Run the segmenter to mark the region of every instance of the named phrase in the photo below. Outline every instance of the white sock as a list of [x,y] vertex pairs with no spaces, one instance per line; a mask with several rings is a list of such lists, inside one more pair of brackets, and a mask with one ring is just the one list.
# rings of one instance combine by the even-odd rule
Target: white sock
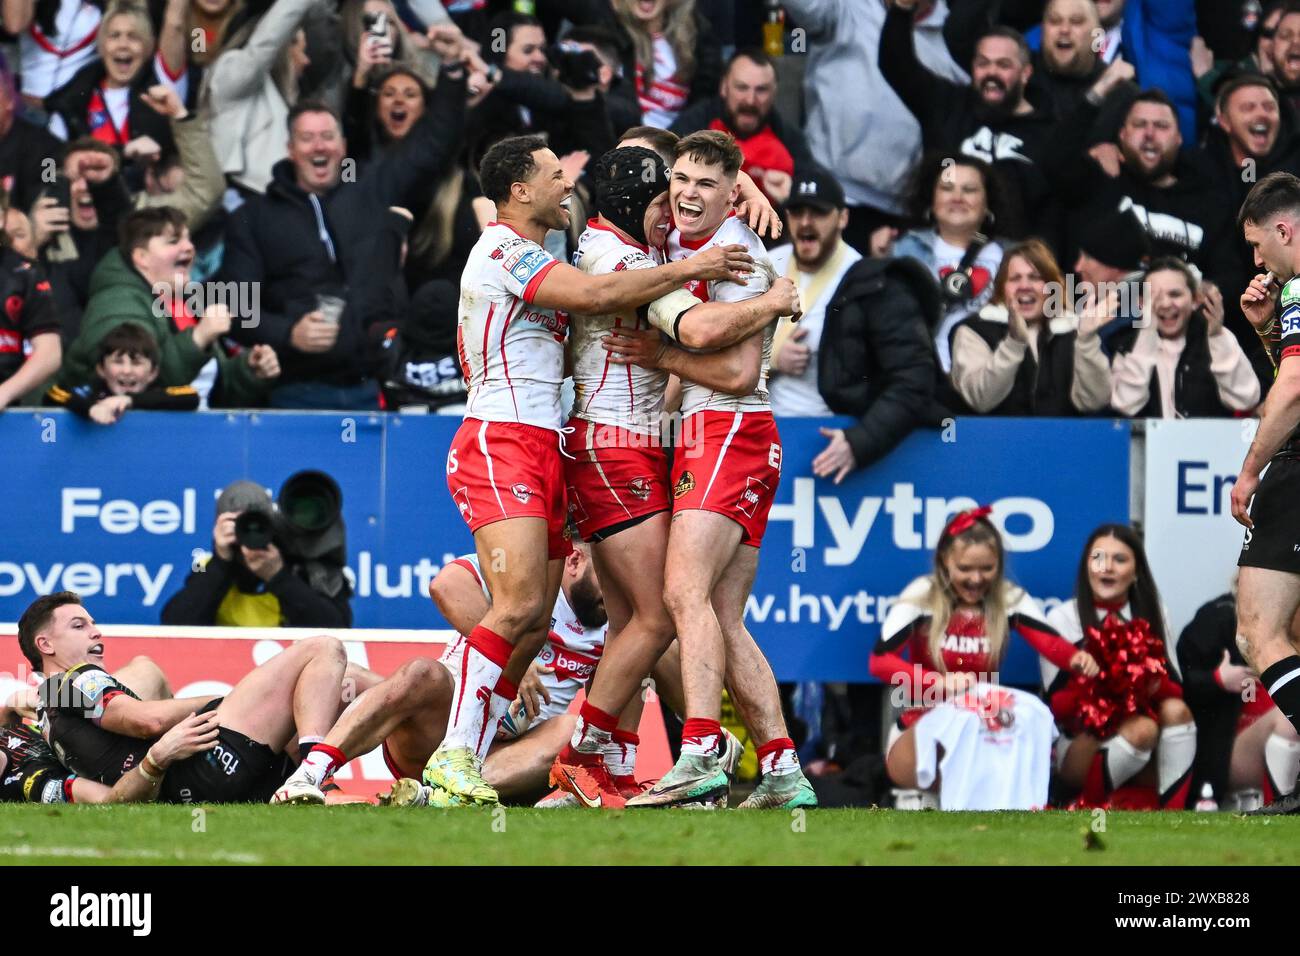
[[638,744],[633,742],[625,741],[619,741],[611,739],[602,748],[603,759],[605,765],[612,776],[635,776],[635,770],[636,756]]
[[495,740],[497,729],[502,718],[513,701],[513,698],[504,697],[494,692],[491,697],[483,735],[476,750],[476,754],[480,760],[485,760],[488,752]]
[[337,763],[333,756],[321,750],[313,750],[308,753],[299,766],[298,771],[300,775],[311,782],[313,786],[320,787],[325,778],[337,768]]
[[504,668],[488,658],[471,642],[467,642],[463,657],[453,675],[455,683],[447,731],[439,749],[466,748],[474,752],[490,740],[496,729],[496,722],[491,722],[491,734],[487,733],[490,716],[493,690]]
[[1274,733],[1268,738],[1264,749],[1265,763],[1268,775],[1278,796],[1288,795],[1294,790],[1300,770],[1300,742]]
[[1164,728],[1160,732],[1157,745],[1158,783],[1159,791],[1162,797],[1170,793],[1191,769],[1196,751],[1196,726],[1193,722]]
[[1151,758],[1151,752],[1139,750],[1121,735],[1117,734],[1102,746],[1105,753],[1105,764],[1111,787],[1117,789],[1144,768]]

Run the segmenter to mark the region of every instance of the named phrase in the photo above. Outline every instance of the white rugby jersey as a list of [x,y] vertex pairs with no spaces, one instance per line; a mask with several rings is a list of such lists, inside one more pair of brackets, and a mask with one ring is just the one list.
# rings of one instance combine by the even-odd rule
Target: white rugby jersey
[[[754,260],[754,270],[744,285],[730,280],[690,281],[684,287],[703,302],[740,302],[765,293],[774,281],[775,273],[761,240],[733,211],[712,235],[698,240],[683,240],[675,228],[670,233],[667,248],[668,261],[680,261],[703,249],[734,244],[744,245]],[[687,416],[698,411],[711,410],[747,412],[771,411],[767,387],[772,339],[776,323],[772,322],[764,331],[762,363],[759,379],[754,392],[745,396],[734,396],[683,380],[681,415]]]
[[[571,318],[570,350],[575,393],[572,415],[595,423],[618,426],[645,435],[658,435],[668,374],[664,371],[613,364],[601,341],[603,336],[617,327],[647,328],[649,323],[633,314],[629,316],[574,314]],[[633,269],[653,268],[661,264],[659,252],[647,246],[630,244],[612,229],[591,219],[581,236],[574,257],[574,265],[586,274],[601,275]]]
[[536,243],[501,223],[488,224],[469,254],[462,274],[457,341],[459,358],[468,389],[465,417],[494,422],[518,422],[556,430],[563,425],[560,390],[564,375],[564,346],[569,318],[564,311],[534,307],[531,302],[544,277],[558,261]]
[[[602,654],[607,632],[607,624],[592,628],[587,627],[578,620],[561,588],[552,613],[550,631],[547,641],[537,656],[536,661],[555,670],[542,676],[542,682],[550,697],[530,726],[535,726],[543,721],[567,712],[577,693],[591,677]],[[491,596],[481,573],[477,555],[473,553],[456,558],[455,562],[473,573],[486,599],[491,603]],[[440,661],[450,668],[456,667],[465,645],[465,638],[461,635],[444,651]]]

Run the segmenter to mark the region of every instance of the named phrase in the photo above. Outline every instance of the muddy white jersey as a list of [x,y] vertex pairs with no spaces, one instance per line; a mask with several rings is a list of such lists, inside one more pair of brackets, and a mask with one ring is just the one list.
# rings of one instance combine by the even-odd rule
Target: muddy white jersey
[[[630,313],[626,315],[595,315],[575,314],[570,317],[570,351],[575,392],[572,415],[599,424],[619,426],[644,435],[658,434],[668,374],[662,371],[613,364],[600,339],[613,329],[620,327],[649,328],[646,320]],[[646,246],[630,244],[614,231],[592,219],[579,239],[573,265],[589,275],[603,275],[633,269],[648,269],[660,265],[660,253]]]
[[535,307],[531,302],[546,275],[558,261],[536,243],[500,223],[488,224],[468,256],[461,280],[457,342],[459,359],[468,390],[465,417],[494,422],[518,422],[556,430],[563,425],[560,390],[564,375],[564,346],[569,318],[564,311]]
[[[578,693],[591,677],[602,654],[607,632],[607,624],[588,628],[577,617],[561,588],[554,605],[548,639],[535,660],[542,665],[553,669],[553,673],[542,675],[542,682],[550,697],[550,703],[543,707],[529,727],[566,712]],[[476,554],[471,553],[457,558],[454,562],[472,573],[489,604],[491,600]],[[465,637],[460,636],[446,648],[439,660],[454,671],[465,648]],[[521,733],[524,728],[515,728],[513,733]]]
[[[743,284],[728,280],[693,280],[684,286],[702,302],[741,302],[762,294],[768,290],[775,278],[775,271],[759,237],[733,212],[710,237],[694,240],[683,240],[676,228],[670,232],[667,248],[668,261],[680,261],[704,249],[735,244],[745,245],[754,262],[754,270]],[[711,410],[748,412],[771,411],[767,387],[772,339],[776,324],[772,322],[764,329],[762,363],[758,383],[751,395],[735,396],[683,380],[681,415],[686,416],[698,411]]]

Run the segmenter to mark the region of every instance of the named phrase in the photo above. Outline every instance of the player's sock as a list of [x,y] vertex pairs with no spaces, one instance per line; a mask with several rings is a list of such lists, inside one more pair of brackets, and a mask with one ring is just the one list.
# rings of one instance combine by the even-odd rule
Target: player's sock
[[1265,670],[1260,676],[1265,688],[1280,711],[1300,733],[1300,655],[1291,655],[1277,662]]
[[512,651],[512,647],[502,636],[479,624],[473,629],[467,639],[465,652],[455,678],[455,685],[448,730],[442,743],[441,748],[465,748],[476,752],[482,739],[487,737],[485,726],[488,721],[492,691],[500,678]]
[[1264,748],[1265,764],[1271,786],[1278,796],[1286,796],[1294,791],[1300,771],[1300,741],[1292,740],[1275,733],[1268,738]]
[[322,736],[301,736],[298,742],[300,756],[300,760],[305,760],[315,745],[323,743],[325,738]]
[[562,751],[559,758],[562,763],[594,763],[603,753],[617,728],[618,718],[594,706],[588,701],[584,701],[579,713],[576,725],[568,745]]
[[722,730],[719,720],[695,718],[687,718],[683,724],[681,750],[682,756],[720,756],[722,741]]
[[1163,728],[1160,733],[1157,746],[1157,768],[1159,792],[1161,805],[1173,809],[1185,809],[1196,747],[1196,726],[1193,722]]
[[518,694],[518,687],[507,679],[503,674],[498,680],[493,689],[483,730],[483,734],[475,751],[480,760],[484,760],[495,739],[498,724]]
[[610,740],[602,749],[605,765],[613,777],[634,777],[637,748],[639,744],[639,738],[637,734],[619,729],[614,729]]
[[299,768],[300,773],[308,777],[314,786],[320,787],[325,779],[332,773],[347,762],[345,754],[337,748],[323,743],[318,743],[311,748],[304,758]]
[[797,772],[801,768],[792,738],[784,737],[774,739],[758,747],[757,752],[760,774],[780,776]]

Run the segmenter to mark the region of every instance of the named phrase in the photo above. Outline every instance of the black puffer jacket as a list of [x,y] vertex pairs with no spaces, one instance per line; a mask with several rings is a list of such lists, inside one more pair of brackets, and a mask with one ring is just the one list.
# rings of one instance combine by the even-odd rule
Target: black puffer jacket
[[860,422],[845,431],[859,468],[867,465],[886,455],[918,425],[934,423],[940,417],[935,404],[936,363],[931,333],[943,311],[939,287],[923,266],[911,259],[863,259],[848,270],[827,306],[818,357],[818,390],[834,413],[857,416]]

